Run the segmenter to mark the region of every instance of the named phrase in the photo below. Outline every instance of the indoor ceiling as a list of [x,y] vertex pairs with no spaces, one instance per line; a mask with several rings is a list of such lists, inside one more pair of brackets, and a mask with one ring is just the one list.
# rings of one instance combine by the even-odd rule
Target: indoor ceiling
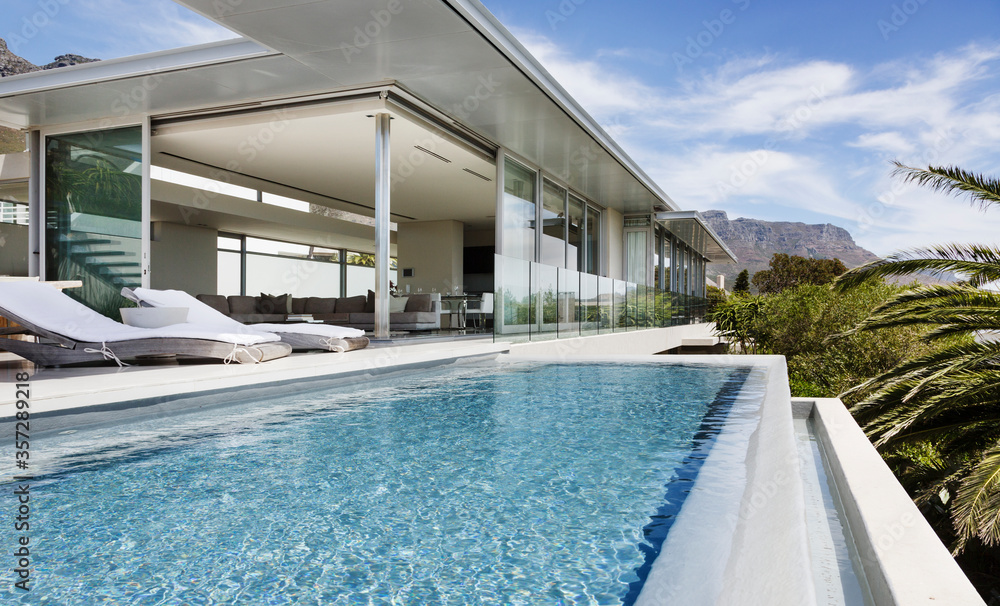
[[[215,179],[228,180],[232,183],[363,215],[374,216],[375,159],[375,108],[341,111],[334,107],[280,110],[155,127],[153,139],[154,164]],[[485,229],[493,227],[496,201],[496,165],[481,155],[397,113],[391,122],[391,220],[395,222],[449,220],[462,221],[469,229]]]

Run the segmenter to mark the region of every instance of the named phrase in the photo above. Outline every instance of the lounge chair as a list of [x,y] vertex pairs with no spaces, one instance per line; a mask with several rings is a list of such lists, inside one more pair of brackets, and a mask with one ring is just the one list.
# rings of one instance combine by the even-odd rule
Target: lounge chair
[[286,356],[291,352],[291,346],[281,342],[276,335],[263,332],[227,332],[186,324],[150,329],[127,326],[101,315],[49,285],[37,282],[26,281],[0,283],[0,315],[16,323],[18,327],[3,329],[2,334],[27,334],[51,340],[53,344],[0,338],[0,349],[19,355],[40,366],[54,366],[105,361],[113,361],[123,365],[122,360],[172,354],[179,356],[220,359],[226,362],[256,363]]
[[283,342],[291,345],[294,350],[322,350],[336,352],[342,352],[365,348],[369,343],[369,339],[365,337],[363,330],[338,326],[314,323],[286,323],[282,324],[262,323],[247,325],[225,315],[183,291],[175,290],[160,290],[141,288],[134,289],[122,288],[122,295],[145,306],[158,307],[188,307],[188,323],[204,327],[232,332],[251,331],[262,331],[277,334]]

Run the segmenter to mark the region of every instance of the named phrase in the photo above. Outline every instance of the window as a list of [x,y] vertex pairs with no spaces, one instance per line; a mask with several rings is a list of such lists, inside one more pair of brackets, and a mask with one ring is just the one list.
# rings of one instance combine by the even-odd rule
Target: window
[[503,255],[511,257],[531,261],[535,260],[536,182],[536,173],[506,158],[505,165],[503,208]]
[[540,262],[546,265],[557,267],[566,267],[566,203],[567,191],[545,179],[543,186],[542,215],[543,230]]
[[601,271],[600,256],[601,220],[601,212],[596,208],[591,206],[587,208],[586,239],[586,263],[585,272],[592,274],[599,275]]
[[585,213],[586,205],[584,201],[573,195],[569,195],[567,209],[567,268],[573,270],[587,271],[586,266],[585,234],[586,226],[586,218]]
[[28,225],[28,182],[9,182],[0,184],[0,223]]

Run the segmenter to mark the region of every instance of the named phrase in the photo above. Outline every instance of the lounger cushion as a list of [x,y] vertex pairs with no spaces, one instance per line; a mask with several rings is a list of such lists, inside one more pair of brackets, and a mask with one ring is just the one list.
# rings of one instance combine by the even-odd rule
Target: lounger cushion
[[127,326],[99,314],[47,284],[27,281],[21,282],[0,283],[0,307],[21,318],[37,327],[79,342],[92,343],[112,343],[121,341],[154,338],[180,338],[212,340],[245,345],[278,341],[277,335],[250,331],[241,332],[186,323],[150,329]]
[[296,314],[303,314],[308,313],[305,309],[307,298],[303,298],[292,298],[291,313]]
[[361,313],[365,311],[366,301],[366,296],[362,295],[352,297],[345,297],[337,299],[336,306],[336,313]]
[[230,295],[228,299],[230,314],[235,315],[249,315],[258,313],[256,302],[256,297],[250,296],[244,296]]
[[405,312],[429,312],[433,311],[433,303],[430,294],[418,294],[414,295],[410,295],[405,307]]
[[294,323],[276,324],[256,324],[251,327],[243,326],[233,319],[217,313],[199,302],[183,291],[171,290],[159,290],[136,288],[133,292],[143,300],[155,306],[180,307],[189,307],[188,318],[190,322],[239,330],[249,330],[283,334],[284,333],[317,336],[315,343],[318,347],[322,345],[322,339],[337,338],[353,338],[362,337],[364,332],[356,329],[322,324]]
[[222,314],[229,315],[230,311],[228,300],[224,295],[198,295],[197,299]]
[[375,294],[373,291],[369,290],[367,294],[366,304],[364,310],[362,310],[366,313],[374,313],[375,309]]
[[320,314],[331,314],[335,313],[336,307],[338,300],[337,298],[308,297],[305,301],[305,309],[303,313],[312,314],[316,320],[316,316]]

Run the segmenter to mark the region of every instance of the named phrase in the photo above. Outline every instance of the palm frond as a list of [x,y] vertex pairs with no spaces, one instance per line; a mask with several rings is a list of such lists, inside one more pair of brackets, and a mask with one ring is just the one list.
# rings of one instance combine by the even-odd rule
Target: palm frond
[[957,196],[968,195],[972,202],[984,210],[991,205],[1000,204],[1000,181],[967,171],[956,166],[942,167],[936,167],[930,166],[926,169],[910,167],[894,160],[895,169],[891,172],[894,177],[899,177],[905,182],[914,183],[923,187],[927,187],[934,191]]
[[965,477],[961,483],[952,508],[952,519],[960,540],[964,542],[974,537],[979,538],[984,544],[992,546],[1000,544],[1000,443],[984,453]]
[[857,287],[871,280],[883,278],[923,274],[935,277],[940,277],[951,273],[963,275],[971,286],[980,286],[1000,279],[1000,249],[988,246],[955,244],[946,244],[924,248],[917,248],[898,252],[883,259],[873,261],[844,273],[834,281],[834,287],[841,291]]

